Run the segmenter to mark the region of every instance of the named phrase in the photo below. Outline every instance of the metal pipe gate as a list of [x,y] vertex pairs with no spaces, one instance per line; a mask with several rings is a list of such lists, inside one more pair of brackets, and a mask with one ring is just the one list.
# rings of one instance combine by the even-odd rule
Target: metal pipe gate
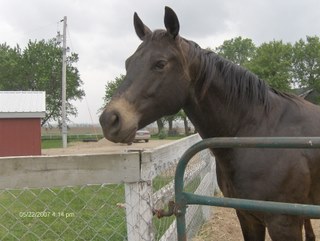
[[177,166],[175,177],[175,203],[171,211],[176,215],[178,240],[183,241],[187,240],[186,231],[185,217],[187,206],[191,204],[218,206],[254,211],[260,211],[283,214],[308,216],[316,218],[320,218],[320,206],[314,205],[309,205],[263,201],[229,198],[222,198],[203,196],[185,192],[183,191],[184,183],[183,177],[187,165],[191,158],[197,153],[207,148],[301,148],[320,148],[320,137],[253,137],[255,138],[248,137],[244,138],[213,138],[202,140],[188,149],[181,158]]

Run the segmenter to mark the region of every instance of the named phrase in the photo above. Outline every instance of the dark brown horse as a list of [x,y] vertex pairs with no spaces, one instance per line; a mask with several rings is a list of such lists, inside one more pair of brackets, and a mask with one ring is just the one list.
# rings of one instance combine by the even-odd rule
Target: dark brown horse
[[[286,136],[320,136],[320,108],[295,96],[277,91],[249,71],[222,58],[210,51],[202,49],[195,43],[179,36],[179,24],[177,16],[170,8],[166,7],[164,19],[166,30],[157,30],[153,32],[143,24],[138,15],[134,13],[134,24],[135,30],[142,43],[133,55],[126,60],[127,73],[124,81],[101,115],[100,121],[105,137],[111,141],[127,143],[132,142],[136,131],[163,116],[174,114],[182,108],[195,126],[202,138],[217,137]],[[310,204],[320,204],[320,150],[258,149],[212,149],[216,159],[218,184],[224,195],[228,197]],[[236,210],[245,241],[264,240],[266,227],[273,241],[302,241],[302,228],[305,221],[306,241],[315,240],[309,219],[302,217]]]

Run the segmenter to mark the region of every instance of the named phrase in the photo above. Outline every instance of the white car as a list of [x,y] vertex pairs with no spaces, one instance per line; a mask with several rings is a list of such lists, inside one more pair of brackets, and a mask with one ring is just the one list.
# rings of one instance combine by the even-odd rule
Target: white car
[[137,142],[142,141],[149,142],[149,140],[151,136],[149,131],[147,130],[138,130],[136,133],[135,137],[133,142]]

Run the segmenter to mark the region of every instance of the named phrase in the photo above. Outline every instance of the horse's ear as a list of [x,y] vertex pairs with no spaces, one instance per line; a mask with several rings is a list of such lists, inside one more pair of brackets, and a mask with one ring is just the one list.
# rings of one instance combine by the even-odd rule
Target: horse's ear
[[134,16],[134,25],[136,33],[141,40],[144,40],[145,36],[151,33],[151,30],[146,26],[144,24],[140,18],[139,17],[137,13],[135,11]]
[[179,34],[179,21],[177,16],[175,12],[170,8],[166,6],[165,8],[165,12],[164,23],[168,33],[174,38]]

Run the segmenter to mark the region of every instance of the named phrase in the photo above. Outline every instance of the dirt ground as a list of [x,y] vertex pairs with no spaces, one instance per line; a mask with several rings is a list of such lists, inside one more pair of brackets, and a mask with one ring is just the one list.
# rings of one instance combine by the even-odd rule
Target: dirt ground
[[68,143],[68,147],[64,149],[62,148],[42,149],[42,155],[56,155],[79,154],[96,154],[100,153],[121,152],[126,152],[132,150],[148,150],[153,149],[172,142],[172,140],[151,140],[147,143],[144,142],[134,143],[131,145],[123,144],[119,144],[113,143],[105,139],[102,139],[97,142],[76,142]]
[[[234,209],[217,207],[212,207],[213,214],[213,218],[203,225],[203,226],[198,234],[192,241],[243,241],[243,239],[240,226]],[[312,224],[316,237],[320,238],[320,220],[312,220]],[[271,240],[267,232],[265,241],[271,241]]]
[[[197,236],[192,240],[195,241],[243,241],[241,230],[234,210],[228,208],[212,207],[213,213],[213,217],[202,227]],[[46,149],[42,150],[42,155],[56,155],[79,154],[107,153],[114,152],[126,152],[132,150],[149,150],[173,142],[170,140],[151,140],[147,143],[142,142],[138,143],[133,143],[132,145],[118,144],[110,142],[105,139],[103,139],[97,142],[88,142],[90,143],[80,142],[70,143],[66,149],[61,148],[53,149]],[[313,227],[318,240],[320,237],[320,220],[312,220]],[[272,241],[267,233],[266,241]]]

